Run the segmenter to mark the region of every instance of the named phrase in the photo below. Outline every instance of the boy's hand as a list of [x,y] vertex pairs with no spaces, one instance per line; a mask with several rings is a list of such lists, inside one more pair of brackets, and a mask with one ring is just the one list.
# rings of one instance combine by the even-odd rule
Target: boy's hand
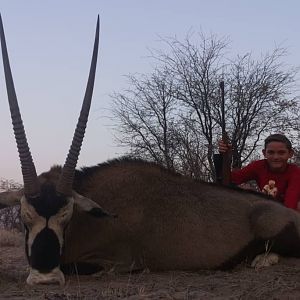
[[218,145],[218,149],[220,153],[224,153],[232,149],[232,145],[230,144],[223,143],[225,142],[223,140],[219,140]]

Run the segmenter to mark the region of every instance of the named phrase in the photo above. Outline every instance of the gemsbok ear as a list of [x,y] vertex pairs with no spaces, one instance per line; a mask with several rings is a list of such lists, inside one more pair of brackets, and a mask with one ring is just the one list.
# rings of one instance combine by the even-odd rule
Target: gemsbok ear
[[116,218],[117,216],[118,215],[111,214],[102,209],[97,203],[92,200],[77,193],[73,191],[73,196],[75,204],[76,204],[79,209],[80,210],[85,212],[97,218],[109,217]]
[[21,203],[20,202],[20,201],[24,194],[23,191],[23,189],[16,191],[9,191],[0,193],[0,209],[7,208],[5,207],[13,206]]

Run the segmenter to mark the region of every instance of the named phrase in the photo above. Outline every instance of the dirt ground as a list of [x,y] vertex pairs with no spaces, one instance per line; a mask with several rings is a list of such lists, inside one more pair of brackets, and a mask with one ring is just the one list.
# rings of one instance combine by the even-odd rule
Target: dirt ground
[[66,277],[66,283],[65,287],[53,286],[43,286],[33,287],[27,286],[25,282],[28,272],[28,268],[21,242],[19,246],[1,246],[0,269],[0,299],[100,299],[300,299],[300,259],[282,258],[278,265],[260,270],[255,270],[244,264],[229,272],[217,271],[200,271],[196,273],[178,272],[156,273],[146,272],[138,274],[127,274],[99,273],[92,276],[72,276]]

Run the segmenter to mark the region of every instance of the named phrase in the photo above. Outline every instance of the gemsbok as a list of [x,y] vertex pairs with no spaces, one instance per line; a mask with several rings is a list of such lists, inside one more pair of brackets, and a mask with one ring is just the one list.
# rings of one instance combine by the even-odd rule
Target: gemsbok
[[[252,259],[260,254],[265,255],[255,260],[255,266],[271,263],[266,257],[274,258],[274,254],[300,257],[300,214],[268,199],[260,194],[199,181],[178,174],[153,163],[127,158],[117,159],[101,164],[76,170],[77,163],[86,127],[92,96],[96,67],[99,37],[99,16],[98,16],[94,46],[88,82],[79,119],[70,149],[63,167],[55,166],[49,171],[37,176],[35,167],[27,141],[20,113],[10,67],[2,20],[0,26],[2,52],[7,91],[14,132],[21,164],[24,186],[22,190],[0,193],[1,208],[21,203],[21,217],[25,227],[25,249],[30,268],[27,284],[54,283],[64,284],[65,280],[64,274],[73,271],[86,274],[113,268],[122,271],[138,271],[146,268],[157,271],[176,270],[227,269],[247,259]],[[265,245],[269,245],[268,252]]]

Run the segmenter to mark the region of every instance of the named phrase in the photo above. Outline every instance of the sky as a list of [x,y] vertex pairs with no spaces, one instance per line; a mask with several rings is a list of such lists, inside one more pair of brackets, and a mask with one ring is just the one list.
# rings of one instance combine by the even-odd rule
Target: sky
[[[152,72],[149,60],[149,49],[164,49],[159,37],[176,37],[182,40],[190,31],[214,34],[221,38],[226,36],[230,41],[230,52],[242,54],[251,52],[255,55],[271,51],[278,45],[286,47],[289,53],[285,62],[292,66],[300,66],[300,41],[298,31],[300,27],[300,2],[296,0],[179,0],[34,0],[19,1],[14,0],[0,0],[0,11],[3,21],[9,55],[16,91],[28,141],[38,174],[45,171],[55,164],[63,164],[70,146],[84,94],[90,65],[97,15],[100,14],[100,46],[94,92],[88,125],[77,167],[91,166],[122,155],[124,149],[120,148],[115,140],[110,110],[112,102],[111,93],[120,92],[127,87],[126,75]],[[12,179],[22,183],[21,169],[11,123],[1,58],[0,61],[0,178]]]

